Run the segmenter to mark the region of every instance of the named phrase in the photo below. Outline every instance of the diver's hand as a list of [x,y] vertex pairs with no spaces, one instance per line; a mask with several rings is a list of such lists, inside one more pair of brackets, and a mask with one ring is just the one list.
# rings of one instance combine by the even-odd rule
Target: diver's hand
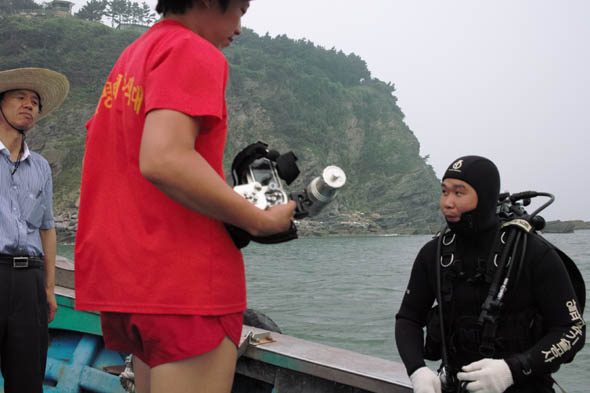
[[413,387],[415,393],[441,393],[441,382],[439,377],[431,370],[425,366],[414,371],[410,377]]
[[262,237],[284,232],[290,229],[296,205],[295,201],[290,201],[287,203],[273,206],[265,210],[261,211],[260,219],[255,227],[247,230],[252,236]]
[[460,380],[469,382],[466,386],[467,391],[481,393],[502,393],[514,383],[511,372],[506,362],[501,359],[491,359],[487,358],[472,363],[463,367],[463,372],[459,372],[456,377]]

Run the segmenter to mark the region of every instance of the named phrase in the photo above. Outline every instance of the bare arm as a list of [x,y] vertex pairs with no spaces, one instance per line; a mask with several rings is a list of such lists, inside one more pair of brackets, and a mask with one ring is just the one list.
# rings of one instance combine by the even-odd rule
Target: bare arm
[[56,232],[54,228],[49,229],[40,229],[40,234],[45,260],[45,287],[48,305],[48,322],[52,321],[57,311],[57,304],[54,291],[55,287],[55,272],[56,250]]
[[199,119],[191,117],[177,111],[162,109],[149,112],[146,118],[141,144],[139,162],[142,175],[171,198],[189,209],[229,224],[237,226],[256,236],[263,236],[284,231],[289,228],[295,206],[294,202],[274,207],[264,211],[257,208],[233,191],[208,163],[194,148],[200,125]]

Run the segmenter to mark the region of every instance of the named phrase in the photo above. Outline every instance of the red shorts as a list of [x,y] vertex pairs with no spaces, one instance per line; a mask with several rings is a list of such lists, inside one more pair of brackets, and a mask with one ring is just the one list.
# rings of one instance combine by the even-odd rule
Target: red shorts
[[132,353],[151,367],[200,355],[210,351],[217,347],[226,335],[238,346],[241,335],[243,320],[243,312],[217,316],[180,315],[138,314],[108,312],[101,312],[101,326],[106,347],[115,351]]

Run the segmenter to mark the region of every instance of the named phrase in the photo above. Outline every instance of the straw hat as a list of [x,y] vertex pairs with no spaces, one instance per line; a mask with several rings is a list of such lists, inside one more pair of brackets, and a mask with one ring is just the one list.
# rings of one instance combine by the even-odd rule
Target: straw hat
[[40,119],[48,115],[60,106],[68,95],[70,84],[66,77],[60,73],[44,68],[21,68],[3,71],[0,71],[0,93],[12,90],[23,89],[35,91],[40,97],[42,107],[42,111],[39,116]]

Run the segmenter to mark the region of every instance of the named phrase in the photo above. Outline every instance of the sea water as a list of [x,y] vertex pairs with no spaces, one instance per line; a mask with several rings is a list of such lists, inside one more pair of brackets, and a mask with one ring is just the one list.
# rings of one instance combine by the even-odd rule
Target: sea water
[[[406,236],[306,238],[275,245],[261,245],[252,243],[244,249],[248,290],[248,306],[264,313],[276,322],[284,334],[395,361],[401,361],[397,352],[394,336],[394,316],[399,308],[416,254],[431,237],[426,235]],[[587,284],[587,299],[590,292],[590,229],[569,234],[546,234],[546,238],[568,254],[578,265]],[[588,393],[590,362],[590,347],[588,343],[577,355],[573,362],[564,366],[553,376],[568,393]],[[72,258],[71,246],[60,246],[57,253]],[[585,315],[588,321],[588,310]]]
[[[399,308],[416,254],[432,236],[393,236],[389,237],[352,237],[299,239],[293,242],[270,246],[251,244],[244,251],[247,275],[249,307],[262,311],[274,320],[285,334],[390,360],[401,361],[396,348],[394,336],[394,317]],[[569,234],[546,234],[546,238],[569,255],[578,265],[587,284],[586,299],[590,293],[590,229]],[[585,393],[589,392],[590,348],[587,337],[587,344],[577,355],[573,362],[564,366],[553,376],[568,393]],[[590,314],[586,311],[586,321]]]

